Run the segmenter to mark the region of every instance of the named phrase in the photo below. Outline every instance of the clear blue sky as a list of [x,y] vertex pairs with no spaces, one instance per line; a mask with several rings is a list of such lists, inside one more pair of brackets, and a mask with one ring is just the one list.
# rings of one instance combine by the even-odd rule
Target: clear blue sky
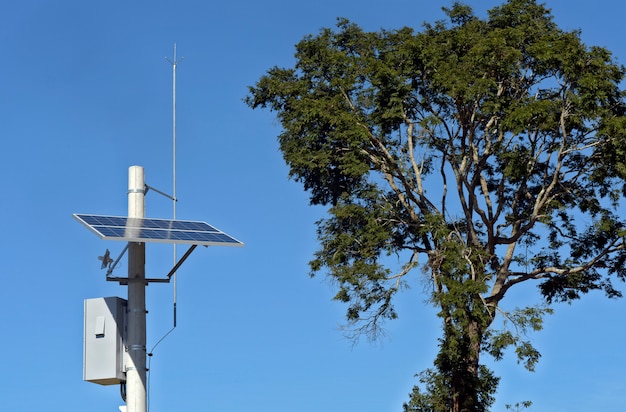
[[[124,243],[102,241],[71,218],[72,212],[125,215],[128,166],[144,165],[148,185],[171,192],[171,67],[165,60],[177,42],[179,56],[185,56],[178,68],[178,218],[207,221],[247,243],[245,248],[198,248],[178,273],[178,327],[157,347],[151,360],[150,411],[361,412],[399,411],[416,381],[413,375],[430,366],[436,352],[439,323],[426,303],[419,271],[414,274],[414,285],[398,300],[399,319],[388,324],[389,337],[376,346],[364,341],[354,347],[340,332],[345,308],[331,301],[334,289],[324,278],[309,279],[307,263],[316,249],[315,224],[325,210],[308,207],[308,198],[299,185],[289,180],[275,138],[279,128],[271,113],[251,110],[241,102],[247,90],[270,66],[293,64],[293,47],[302,37],[334,24],[337,17],[347,17],[369,30],[392,29],[443,18],[440,8],[450,1],[401,0],[244,1],[134,1],[22,0],[0,4],[0,138],[1,235],[0,270],[3,281],[0,291],[0,411],[113,412],[122,404],[117,386],[104,387],[82,381],[83,299],[107,296],[126,296],[126,288],[105,280],[97,259],[108,247],[116,257]],[[494,411],[504,410],[504,404],[533,400],[532,411],[623,411],[626,402],[625,301],[608,301],[599,293],[571,305],[560,305],[533,341],[543,355],[535,373],[527,372],[510,357],[492,367],[503,378]],[[564,29],[580,29],[586,43],[609,47],[621,63],[626,63],[623,18],[626,7],[622,1],[548,0],[558,23]],[[148,349],[172,327],[172,285],[153,284],[148,287]],[[150,277],[164,276],[172,265],[171,247],[148,245],[147,270]],[[171,217],[171,202],[151,191],[146,198],[148,217]],[[500,2],[468,0],[479,14]],[[534,300],[537,292],[528,287],[519,297]],[[124,276],[125,258],[117,275]]]

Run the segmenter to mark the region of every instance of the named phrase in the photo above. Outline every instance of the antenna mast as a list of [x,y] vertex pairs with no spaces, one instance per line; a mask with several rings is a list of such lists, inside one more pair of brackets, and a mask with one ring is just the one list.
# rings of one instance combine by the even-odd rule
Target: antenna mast
[[176,205],[177,201],[176,182],[176,171],[177,167],[176,162],[177,158],[176,153],[176,79],[177,81],[176,71],[178,63],[183,60],[177,60],[176,43],[174,43],[174,55],[173,60],[169,61],[172,65],[173,71],[173,92],[172,109],[173,127],[172,131],[173,137],[173,196],[173,219],[176,220]]
[[[177,200],[176,172],[177,168],[176,139],[176,74],[177,65],[184,59],[177,60],[177,56],[176,43],[174,43],[174,50],[173,61],[166,57],[166,60],[172,65],[173,71],[173,87],[172,110],[173,127],[172,128],[172,151],[173,181],[173,220],[176,220],[177,216]],[[176,314],[177,306],[177,279],[176,272],[173,272],[173,279],[174,299],[173,308],[173,326],[175,329],[177,318]],[[176,243],[173,246],[173,252],[174,264],[177,260],[177,254]]]

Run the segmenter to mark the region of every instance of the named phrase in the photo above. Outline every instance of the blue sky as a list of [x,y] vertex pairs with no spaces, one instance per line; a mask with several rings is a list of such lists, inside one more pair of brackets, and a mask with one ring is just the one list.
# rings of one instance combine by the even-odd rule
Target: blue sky
[[[345,307],[332,301],[333,287],[324,277],[309,279],[307,263],[316,249],[315,221],[324,215],[324,209],[310,207],[301,186],[289,180],[275,138],[280,128],[271,113],[251,110],[241,102],[247,90],[269,67],[293,65],[293,45],[306,35],[334,25],[337,17],[347,17],[369,30],[420,27],[422,22],[443,18],[440,8],[451,3],[421,0],[292,2],[287,0],[210,2],[206,1],[110,1],[106,2],[23,0],[0,4],[0,133],[3,145],[0,151],[1,223],[0,271],[4,281],[0,290],[0,409],[7,411],[115,412],[122,403],[117,386],[104,387],[82,381],[83,299],[107,296],[126,297],[126,288],[106,280],[97,258],[107,247],[117,257],[124,243],[102,241],[72,219],[72,213],[126,215],[128,166],[143,165],[148,185],[171,192],[171,67],[164,58],[172,56],[174,42],[184,59],[178,67],[178,218],[207,221],[247,243],[245,248],[198,248],[178,272],[178,326],[156,349],[151,360],[150,411],[365,412],[400,411],[420,371],[432,365],[440,325],[425,301],[420,270],[413,273],[414,283],[397,301],[400,319],[387,324],[389,337],[375,345],[363,341],[354,347],[340,332]],[[609,301],[597,293],[570,305],[557,305],[544,330],[531,338],[543,355],[535,373],[527,372],[511,357],[492,366],[502,378],[495,411],[504,410],[504,404],[533,400],[531,411],[621,411],[626,401],[623,300]],[[592,1],[548,1],[558,24],[565,29],[581,29],[585,43],[609,47],[621,63],[626,63],[623,18],[626,7],[620,0]],[[148,288],[148,345],[150,349],[172,326],[173,285],[151,284]],[[172,266],[171,247],[148,245],[147,272],[152,278],[166,274]],[[148,217],[171,217],[171,201],[151,191],[146,199]],[[467,2],[480,14],[500,2],[471,0]],[[534,288],[520,290],[516,299],[535,301]],[[124,276],[125,258],[117,275]]]

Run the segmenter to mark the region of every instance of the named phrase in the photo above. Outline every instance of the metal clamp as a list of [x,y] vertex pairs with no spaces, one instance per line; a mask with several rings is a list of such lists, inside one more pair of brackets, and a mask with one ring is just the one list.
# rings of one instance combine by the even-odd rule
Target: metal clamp
[[136,193],[140,193],[144,194],[146,193],[146,189],[145,188],[143,189],[128,189],[127,194]]
[[127,347],[127,351],[129,352],[132,351],[146,351],[146,346],[144,345],[131,345]]

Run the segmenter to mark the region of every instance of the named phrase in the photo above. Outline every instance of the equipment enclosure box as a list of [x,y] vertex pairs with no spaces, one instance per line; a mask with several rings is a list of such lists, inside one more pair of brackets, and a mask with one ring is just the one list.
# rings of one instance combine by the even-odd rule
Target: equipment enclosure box
[[124,344],[126,337],[126,317],[127,301],[118,297],[88,299],[84,300],[84,357],[83,380],[103,385],[110,385],[122,383],[126,380],[125,373],[125,351]]

